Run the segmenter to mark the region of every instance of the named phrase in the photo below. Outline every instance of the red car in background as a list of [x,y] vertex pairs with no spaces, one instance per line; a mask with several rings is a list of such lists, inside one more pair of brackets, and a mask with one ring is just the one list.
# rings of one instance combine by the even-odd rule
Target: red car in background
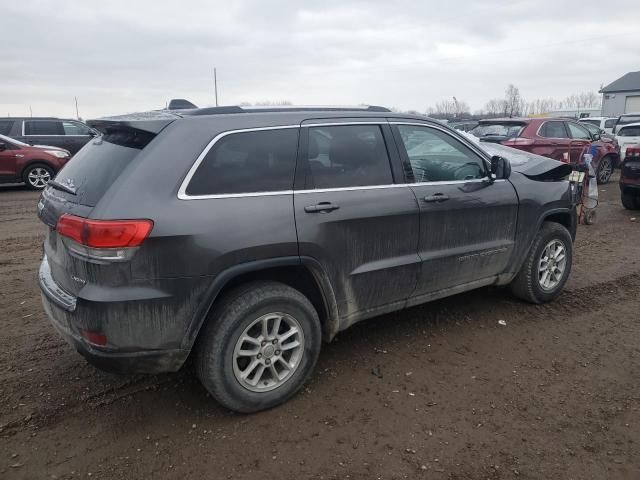
[[61,148],[49,146],[32,146],[0,134],[0,183],[24,182],[30,188],[36,190],[42,190],[55,175],[66,163],[70,157],[70,152]]
[[469,132],[477,137],[482,141],[498,143],[539,155],[565,162],[578,163],[582,154],[591,145],[596,146],[596,153],[593,160],[593,166],[595,170],[598,183],[603,184],[609,181],[615,167],[619,166],[619,155],[613,142],[590,133],[586,128],[575,121],[561,118],[503,118],[480,120],[477,126]]

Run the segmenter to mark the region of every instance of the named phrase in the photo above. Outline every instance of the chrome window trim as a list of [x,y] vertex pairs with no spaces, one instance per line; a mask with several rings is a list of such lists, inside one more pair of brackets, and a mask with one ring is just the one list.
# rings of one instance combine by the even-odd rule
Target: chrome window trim
[[300,125],[284,125],[282,126],[256,127],[251,128],[230,130],[222,132],[215,136],[207,145],[194,162],[181,184],[178,191],[177,197],[181,200],[213,199],[218,198],[233,198],[244,197],[269,196],[290,194],[294,192],[290,190],[264,192],[254,192],[238,193],[218,194],[196,195],[188,195],[186,192],[188,185],[200,165],[213,146],[221,139],[229,135],[237,133],[244,133],[248,132],[300,128]]
[[[432,186],[487,182],[491,181],[488,176],[480,179],[464,180],[404,183],[330,188],[315,189],[287,190],[264,192],[254,192],[200,195],[186,195],[186,189],[195,172],[211,149],[221,138],[236,133],[242,133],[258,131],[312,127],[358,125],[364,124],[381,125],[387,124],[400,125],[414,125],[437,129],[450,135],[448,129],[429,123],[425,123],[405,121],[363,121],[337,122],[261,127],[231,130],[219,133],[207,145],[197,158],[180,185],[177,196],[181,200],[193,200],[256,197],[301,194],[334,192],[400,188],[415,186]],[[489,166],[490,162],[486,159],[487,154],[465,138],[455,138],[473,151]],[[504,182],[504,179],[499,179],[492,182]]]

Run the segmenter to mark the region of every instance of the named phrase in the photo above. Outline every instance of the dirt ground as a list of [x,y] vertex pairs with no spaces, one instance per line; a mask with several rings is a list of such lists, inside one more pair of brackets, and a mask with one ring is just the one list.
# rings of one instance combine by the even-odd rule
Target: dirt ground
[[504,289],[487,288],[364,322],[339,335],[336,342],[325,346],[314,377],[301,394],[280,408],[249,416],[231,414],[211,400],[189,370],[162,376],[121,377],[96,370],[57,336],[42,312],[36,278],[44,229],[34,214],[38,195],[18,187],[0,187],[0,479],[136,478],[173,479],[206,478],[435,479],[640,479],[640,220],[621,208],[617,183],[603,186],[596,225],[579,227],[573,271],[565,292],[553,305],[535,306],[515,301]]

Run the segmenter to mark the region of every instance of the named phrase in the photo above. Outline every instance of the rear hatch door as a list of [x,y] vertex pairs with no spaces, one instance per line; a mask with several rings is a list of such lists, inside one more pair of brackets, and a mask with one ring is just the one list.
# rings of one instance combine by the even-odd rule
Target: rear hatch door
[[53,279],[63,290],[75,296],[89,282],[99,283],[101,269],[106,266],[90,262],[71,254],[63,239],[55,230],[61,215],[68,214],[90,219],[92,211],[111,186],[125,171],[142,151],[162,129],[178,117],[171,115],[161,115],[165,118],[156,119],[133,117],[118,117],[87,122],[93,127],[100,131],[101,135],[90,141],[72,158],[43,191],[38,207],[39,218],[49,227],[44,244],[44,252],[47,257]]

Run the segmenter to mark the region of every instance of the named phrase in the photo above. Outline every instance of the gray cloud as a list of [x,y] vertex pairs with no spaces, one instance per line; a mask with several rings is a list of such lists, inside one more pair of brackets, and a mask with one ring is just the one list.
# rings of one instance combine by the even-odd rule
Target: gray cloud
[[12,40],[4,46],[0,66],[0,114],[26,115],[31,104],[35,115],[74,115],[73,96],[78,95],[81,116],[89,117],[162,107],[169,98],[186,97],[200,105],[213,104],[213,65],[218,68],[220,99],[224,105],[248,101],[287,99],[299,104],[346,104],[369,103],[424,111],[427,106],[454,95],[478,109],[491,97],[501,96],[508,83],[518,84],[524,98],[562,97],[576,91],[595,90],[630,70],[640,70],[640,32],[630,19],[640,18],[640,3],[635,0],[602,2],[588,1],[500,1],[496,0],[445,2],[331,0],[304,2],[290,0],[239,2],[189,1],[173,2],[113,0],[102,4],[44,0],[3,6],[3,38]]

